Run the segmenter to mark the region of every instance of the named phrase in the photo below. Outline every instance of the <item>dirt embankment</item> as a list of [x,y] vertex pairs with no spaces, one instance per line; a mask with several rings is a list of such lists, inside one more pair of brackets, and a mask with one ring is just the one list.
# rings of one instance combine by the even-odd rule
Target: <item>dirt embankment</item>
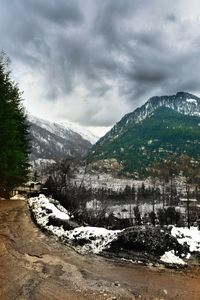
[[192,271],[188,270],[179,271],[164,270],[126,263],[112,262],[100,257],[92,256],[81,256],[65,245],[60,244],[53,237],[49,237],[42,233],[31,221],[29,212],[26,203],[22,201],[0,201],[0,299],[4,300],[19,299],[49,300],[86,299],[177,299],[182,300],[187,299],[200,300],[200,271],[197,269]]

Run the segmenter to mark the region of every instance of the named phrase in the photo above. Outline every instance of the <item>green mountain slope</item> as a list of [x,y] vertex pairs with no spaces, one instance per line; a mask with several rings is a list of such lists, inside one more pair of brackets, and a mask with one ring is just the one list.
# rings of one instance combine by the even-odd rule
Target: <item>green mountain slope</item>
[[180,113],[174,109],[163,106],[159,106],[139,122],[131,122],[127,126],[127,117],[123,127],[122,120],[104,137],[98,141],[96,145],[91,150],[88,156],[89,161],[94,161],[107,158],[115,158],[124,165],[124,171],[133,172],[137,172],[140,174],[145,174],[147,168],[151,163],[156,162],[170,155],[171,153],[179,155],[184,153],[199,161],[200,157],[200,117],[198,116]]

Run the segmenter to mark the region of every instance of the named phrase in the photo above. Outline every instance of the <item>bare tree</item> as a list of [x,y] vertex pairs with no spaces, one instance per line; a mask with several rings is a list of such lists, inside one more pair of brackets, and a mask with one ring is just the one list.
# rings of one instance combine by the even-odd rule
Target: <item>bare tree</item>
[[178,162],[179,163],[179,167],[182,172],[183,177],[184,175],[185,181],[185,188],[187,200],[187,225],[189,229],[190,227],[190,208],[191,188],[193,187],[195,189],[199,182],[200,174],[200,169],[198,163],[192,160],[189,156],[185,155],[181,155]]
[[65,199],[65,203],[67,200],[67,204],[72,208],[75,203],[74,190],[73,186],[71,184],[71,180],[73,176],[74,172],[75,169],[78,163],[79,162],[75,159],[70,157],[67,157],[62,160],[48,166],[45,171],[48,176],[48,178],[45,185],[53,195],[55,197],[59,200],[63,202]]
[[159,177],[159,169],[158,164],[155,163],[153,164],[149,167],[149,174],[151,178],[153,188],[151,189],[153,189],[152,202],[152,209],[153,209],[152,211],[151,218],[153,226],[155,226],[155,196],[156,184]]

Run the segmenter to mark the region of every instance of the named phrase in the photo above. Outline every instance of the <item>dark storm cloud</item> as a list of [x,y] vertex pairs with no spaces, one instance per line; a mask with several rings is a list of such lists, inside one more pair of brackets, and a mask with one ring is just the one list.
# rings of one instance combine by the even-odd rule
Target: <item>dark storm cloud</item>
[[127,0],[126,2],[119,0],[117,1],[105,1],[104,3],[97,12],[96,15],[96,25],[97,23],[95,30],[96,33],[102,35],[104,39],[105,39],[109,46],[118,45],[118,47],[120,43],[123,39],[123,37],[126,33],[127,32],[124,32],[123,24],[120,22],[127,17],[131,17],[132,14],[135,13],[137,6],[141,1],[131,1]]
[[36,110],[42,110],[42,103],[47,113],[56,118],[66,118],[89,126],[104,126],[111,125],[126,113],[145,101],[149,96],[174,93],[181,90],[185,90],[189,92],[199,93],[200,80],[198,75],[200,70],[199,54],[200,50],[199,17],[197,12],[200,5],[197,0],[192,0],[189,5],[186,0],[170,0],[166,3],[156,0],[151,1],[143,0],[106,0],[102,1],[94,0],[47,0],[40,1],[36,0],[6,1],[0,0],[0,45],[10,56],[16,67],[16,74],[20,68],[27,74],[24,79],[18,73],[18,79],[24,83],[25,94],[32,106]]

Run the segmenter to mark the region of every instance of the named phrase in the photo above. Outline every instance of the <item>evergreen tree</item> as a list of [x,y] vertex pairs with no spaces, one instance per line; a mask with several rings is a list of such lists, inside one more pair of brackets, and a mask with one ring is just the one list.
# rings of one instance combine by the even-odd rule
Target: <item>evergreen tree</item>
[[24,109],[22,104],[21,93],[16,83],[11,80],[9,68],[9,60],[5,54],[1,51],[0,56],[0,195],[9,199],[10,192],[17,186],[23,183],[27,180],[28,168],[28,151],[29,147],[28,130]]

